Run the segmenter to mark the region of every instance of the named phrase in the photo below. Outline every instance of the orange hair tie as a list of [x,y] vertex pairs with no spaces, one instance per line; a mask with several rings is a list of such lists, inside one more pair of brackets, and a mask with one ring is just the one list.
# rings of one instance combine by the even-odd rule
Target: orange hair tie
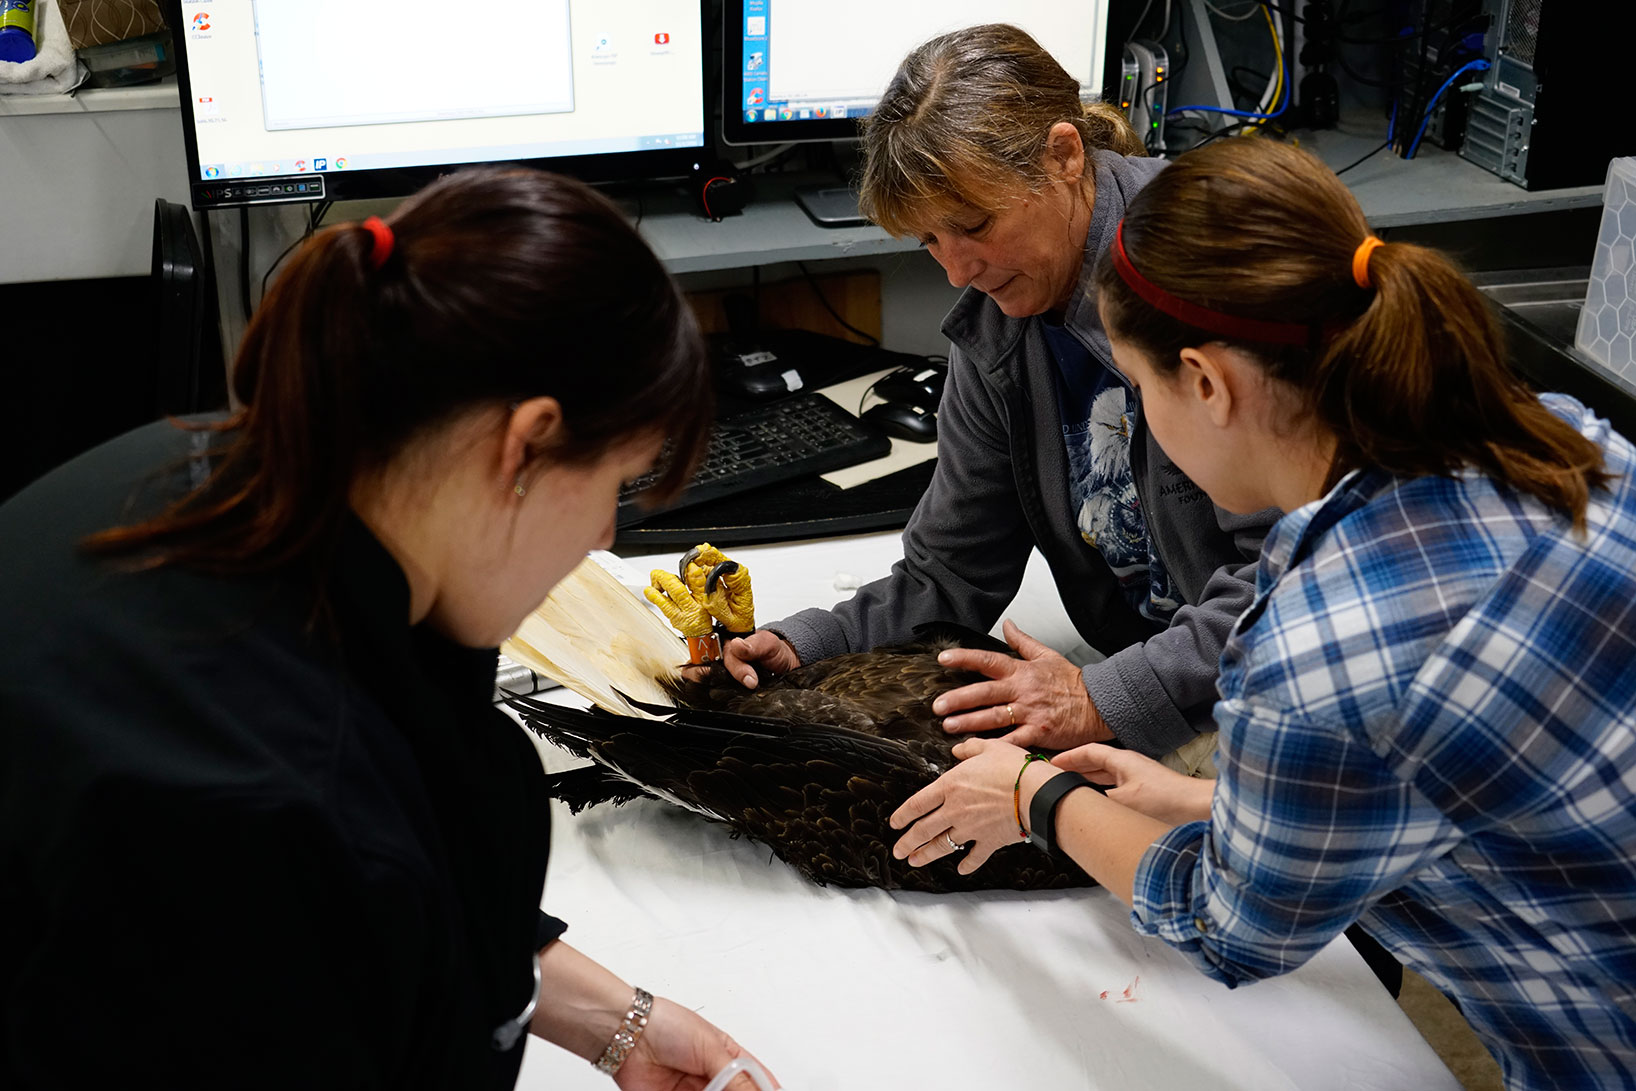
[[381,268],[389,258],[394,248],[395,238],[391,228],[377,216],[371,216],[361,225],[373,235],[374,241],[370,259],[372,268],[377,270]]
[[1384,240],[1371,234],[1361,242],[1354,253],[1352,263],[1352,273],[1354,281],[1360,288],[1368,289],[1373,287],[1368,270],[1369,260],[1374,250],[1384,244]]

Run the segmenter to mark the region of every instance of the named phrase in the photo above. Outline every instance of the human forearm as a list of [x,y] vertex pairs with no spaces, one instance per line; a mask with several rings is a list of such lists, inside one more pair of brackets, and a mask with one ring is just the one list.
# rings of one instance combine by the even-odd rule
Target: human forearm
[[1106,795],[1115,802],[1156,820],[1173,826],[1208,820],[1215,786],[1215,780],[1184,775],[1151,759],[1129,750],[1103,745],[1092,744],[1067,751],[1052,758],[1053,765],[1085,775],[1098,785],[1108,785]]
[[[737,1057],[749,1055],[728,1035],[687,1008],[662,997],[646,997],[648,1015],[618,1049],[609,1048],[634,1006],[635,990],[616,975],[560,940],[547,946],[539,954],[542,978],[541,1003],[531,1022],[531,1032],[593,1063],[604,1060],[618,1087],[626,1091],[701,1086]],[[729,1086],[735,1091],[751,1086],[749,1076],[742,1076]]]
[[634,994],[634,989],[615,974],[561,940],[549,944],[539,952],[541,971],[541,1002],[529,1024],[532,1033],[589,1061],[597,1060],[620,1025]]
[[[1136,872],[1147,849],[1173,826],[1128,808],[1087,787],[1068,793],[1056,810],[1052,836],[1055,843],[1100,884],[1131,905]],[[1036,791],[1063,770],[1042,762],[1032,764],[1024,771],[1020,810],[1027,817]]]

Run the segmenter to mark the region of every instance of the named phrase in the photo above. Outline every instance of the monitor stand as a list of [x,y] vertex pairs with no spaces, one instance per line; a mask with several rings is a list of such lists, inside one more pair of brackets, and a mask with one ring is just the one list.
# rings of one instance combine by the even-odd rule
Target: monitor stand
[[799,187],[795,190],[795,201],[818,226],[827,228],[861,226],[867,225],[867,221],[859,211],[856,191],[844,185],[811,185]]

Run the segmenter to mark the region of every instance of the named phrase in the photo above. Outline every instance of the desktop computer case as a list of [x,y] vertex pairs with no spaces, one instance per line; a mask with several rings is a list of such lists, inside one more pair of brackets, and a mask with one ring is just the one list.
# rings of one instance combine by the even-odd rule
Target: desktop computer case
[[1461,156],[1526,189],[1539,190],[1601,183],[1610,158],[1636,152],[1636,129],[1629,125],[1619,104],[1625,99],[1615,55],[1630,43],[1636,26],[1636,5],[1624,0],[1610,4],[1584,0],[1484,0],[1491,19],[1484,49],[1491,66],[1483,75],[1483,88],[1472,101]]

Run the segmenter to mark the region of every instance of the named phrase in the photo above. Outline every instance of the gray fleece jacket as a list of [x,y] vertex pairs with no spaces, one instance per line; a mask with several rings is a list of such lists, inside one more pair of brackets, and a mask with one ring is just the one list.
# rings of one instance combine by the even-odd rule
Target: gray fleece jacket
[[[1068,456],[1062,435],[1052,354],[1039,318],[1009,319],[985,294],[968,288],[941,327],[951,342],[949,374],[938,414],[939,459],[932,481],[903,533],[904,558],[889,573],[832,610],[807,610],[767,626],[787,639],[805,662],[907,639],[919,623],[945,619],[987,632],[1017,594],[1032,546],[1042,551],[1071,620],[1089,644],[1109,657],[1082,670],[1087,690],[1118,739],[1133,750],[1159,756],[1211,729],[1219,657],[1231,626],[1253,598],[1254,569],[1262,539],[1278,513],[1235,516],[1217,507],[1162,453],[1138,412],[1130,447],[1135,484],[1153,546],[1186,601],[1162,630],[1130,607],[1101,554],[1079,535],[1071,499]],[[1131,197],[1165,164],[1099,150],[1093,154],[1094,205],[1078,290],[1064,323],[1102,365],[1112,368],[1111,352],[1097,312],[1093,278],[1097,259],[1110,243]]]

